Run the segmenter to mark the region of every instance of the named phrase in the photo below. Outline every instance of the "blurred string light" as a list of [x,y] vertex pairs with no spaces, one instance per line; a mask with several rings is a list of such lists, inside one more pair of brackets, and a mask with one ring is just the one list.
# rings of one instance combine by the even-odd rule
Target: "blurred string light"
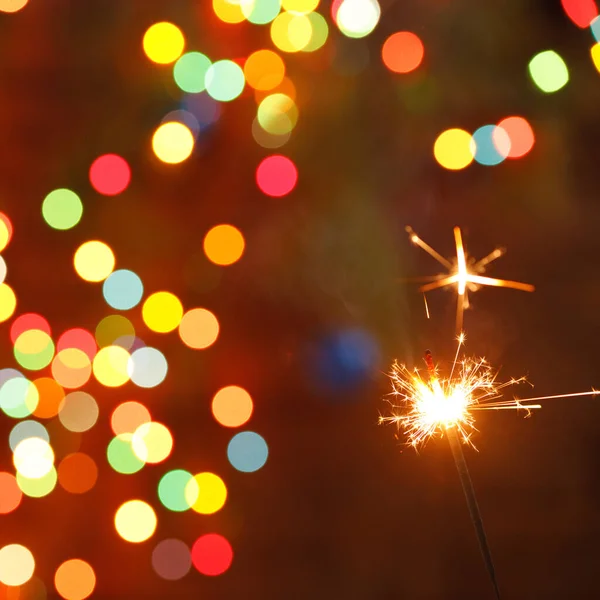
[[97,422],[99,415],[99,408],[97,402],[89,393],[82,391],[76,391],[67,394],[61,402],[58,411],[58,416],[61,423],[67,430],[80,433],[87,431],[94,427]]
[[12,288],[7,283],[0,283],[0,322],[3,322],[9,319],[13,314],[16,308],[17,302],[16,296]]
[[10,378],[3,382],[0,388],[0,407],[7,416],[17,419],[21,419],[30,416],[35,410],[39,401],[39,392],[33,383],[19,374]]
[[51,338],[46,332],[36,329],[31,329],[21,333],[15,342],[13,349],[15,358],[21,367],[30,370],[41,370],[50,364],[54,356],[55,347]]
[[51,330],[50,325],[47,320],[43,316],[36,313],[24,313],[13,320],[10,329],[10,338],[12,343],[15,344],[18,338],[26,331],[35,329],[44,332],[49,335],[51,334]]
[[472,141],[474,145],[473,154],[475,161],[482,165],[491,166],[500,164],[509,155],[511,144],[510,138],[507,132],[503,129],[495,125],[484,125],[476,130],[473,134]]
[[0,258],[0,285],[3,283],[6,277],[7,273],[7,268],[6,263],[3,257],[1,255]]
[[304,14],[299,14],[283,12],[271,23],[271,28],[270,32],[272,41],[275,46],[282,51],[289,53],[299,52],[308,46],[312,37],[312,25],[310,19]]
[[84,453],[76,452],[68,455],[64,457],[58,466],[57,472],[59,485],[69,493],[78,494],[82,494],[87,492],[93,488],[96,483],[98,476],[98,469],[96,463],[91,457]]
[[141,470],[145,464],[133,451],[132,443],[133,433],[119,433],[109,443],[107,449],[107,459],[110,466],[117,472],[123,474],[132,474]]
[[44,219],[49,226],[55,229],[66,230],[71,228],[78,224],[81,219],[83,212],[83,205],[79,196],[69,189],[62,188],[51,191],[45,198],[42,204],[42,214]]
[[152,294],[145,300],[142,309],[142,317],[144,322],[149,329],[158,333],[167,333],[172,331],[178,327],[182,319],[184,310],[180,300],[172,293],[165,291],[160,291]]
[[165,425],[157,422],[152,421],[141,425],[135,430],[131,440],[132,449],[135,455],[144,463],[155,464],[162,462],[168,458],[171,453],[173,446],[173,438],[171,433]]
[[223,23],[235,24],[243,22],[246,18],[243,12],[240,4],[241,0],[236,1],[228,0],[212,0],[212,6],[215,14]]
[[41,377],[32,381],[38,393],[38,402],[33,412],[34,416],[38,418],[50,419],[56,416],[59,412],[61,404],[64,401],[65,395],[64,389],[52,377]]
[[220,575],[228,570],[233,560],[233,551],[227,539],[220,535],[215,533],[211,533],[202,536],[197,539],[192,548],[191,555],[193,565],[199,572],[205,575],[212,576]]
[[206,92],[214,99],[221,102],[228,102],[233,100],[241,94],[245,86],[245,81],[244,72],[241,67],[231,60],[221,60],[211,64],[206,72],[205,79]]
[[156,348],[144,347],[136,350],[131,354],[128,364],[128,373],[132,382],[139,387],[146,388],[152,388],[157,386],[164,381],[167,374],[168,368],[167,360],[162,352]]
[[594,65],[597,71],[600,72],[600,43],[595,43],[592,47],[590,51],[591,57]]
[[35,562],[34,557],[30,550],[24,546],[19,544],[9,544],[0,548],[0,583],[9,586],[21,586],[32,578],[35,568]]
[[143,39],[143,49],[147,57],[152,61],[159,64],[169,64],[174,62],[180,57],[184,50],[185,44],[185,39],[183,34],[177,26],[168,22],[160,22],[152,25],[145,33]]
[[20,442],[26,439],[36,437],[41,439],[48,443],[50,440],[47,429],[39,422],[31,420],[26,420],[18,423],[11,430],[9,436],[9,445],[13,453]]
[[442,132],[435,141],[433,150],[435,158],[440,165],[449,170],[459,170],[464,168],[470,164],[474,158],[471,141],[472,141],[471,135],[466,131],[458,128],[454,128]]
[[[198,496],[197,483],[194,479],[193,475],[187,471],[180,469],[175,469],[164,474],[160,480],[158,486],[158,496],[162,505],[169,510],[175,512],[181,512],[189,510],[196,500]],[[191,493],[188,486],[192,486],[193,491]]]
[[41,438],[33,437],[22,440],[16,447],[13,453],[13,461],[16,471],[20,474],[30,479],[38,479],[43,477],[49,473],[54,465],[54,452],[48,441]]
[[4,472],[0,472],[0,514],[7,514],[17,509],[21,502],[23,495],[15,477],[12,473]]
[[281,197],[290,193],[294,188],[298,179],[298,172],[296,167],[292,160],[285,156],[279,155],[272,155],[262,160],[257,169],[256,174],[256,182],[261,191],[267,195],[274,197]]
[[101,320],[98,324],[95,331],[95,336],[98,347],[102,348],[111,345],[123,346],[127,350],[131,348],[132,343],[135,338],[135,330],[133,325],[129,319],[121,315],[109,315]]
[[232,466],[239,471],[248,473],[257,471],[265,465],[268,457],[268,447],[264,438],[257,433],[250,431],[246,431],[236,434],[230,441],[227,448],[227,456]]
[[247,59],[244,64],[244,74],[247,84],[256,90],[271,90],[277,87],[283,81],[286,71],[284,62],[278,54],[270,50],[265,50],[254,51]]
[[0,253],[7,247],[11,240],[13,233],[13,227],[11,222],[9,218],[4,213],[0,212]]
[[198,513],[207,515],[212,514],[220,510],[225,504],[227,497],[227,488],[224,482],[218,475],[208,472],[204,472],[195,475],[187,484],[185,490],[186,497],[190,504],[192,510]]
[[115,435],[126,433],[132,434],[141,425],[151,421],[151,415],[146,406],[136,401],[127,401],[118,405],[111,414],[111,428]]
[[155,131],[152,138],[152,147],[155,154],[158,159],[168,164],[175,164],[180,163],[187,159],[191,154],[194,148],[194,136],[188,127],[182,123],[173,121],[161,124]]
[[90,379],[92,372],[92,361],[84,351],[77,348],[65,348],[57,353],[52,362],[51,366],[51,370],[54,380],[64,388],[75,389],[84,386]]
[[59,352],[66,349],[76,349],[84,353],[91,361],[95,355],[97,350],[97,345],[94,337],[92,333],[82,328],[72,328],[64,332],[59,337],[56,345]]
[[13,13],[17,12],[27,5],[29,0],[0,0],[0,12]]
[[190,548],[182,541],[177,539],[171,538],[163,540],[156,545],[152,553],[151,561],[153,569],[158,576],[166,580],[175,581],[180,579],[187,575],[191,568],[192,562]]
[[214,417],[219,424],[225,427],[239,427],[245,424],[251,417],[253,410],[253,402],[249,393],[243,388],[233,385],[221,388],[213,398],[211,408]]
[[498,124],[498,128],[502,129],[508,135],[510,142],[510,148],[507,157],[512,159],[524,157],[533,147],[535,140],[533,129],[526,119],[518,116],[511,116],[501,120]]
[[157,524],[157,519],[156,514],[152,507],[147,503],[139,499],[135,499],[126,502],[121,505],[116,512],[114,522],[117,533],[126,541],[132,543],[139,543],[147,540],[154,534]]
[[228,266],[238,261],[243,254],[245,246],[245,241],[240,231],[232,225],[226,224],[220,224],[210,229],[204,237],[203,246],[205,254],[210,261],[221,266]]
[[377,0],[343,0],[337,9],[335,15],[335,20],[338,27],[342,33],[348,37],[355,38],[360,38],[365,37],[373,31],[378,24],[381,14],[381,9]]
[[106,387],[120,387],[129,381],[128,366],[130,355],[128,351],[119,346],[110,345],[100,349],[94,358],[92,365],[93,374],[98,382]]
[[546,93],[552,93],[557,91],[564,87],[569,80],[569,73],[566,64],[559,54],[552,50],[547,50],[537,54],[530,60],[528,68],[530,76],[537,87],[542,91]]
[[184,344],[190,348],[195,349],[204,349],[210,347],[217,340],[219,333],[219,323],[217,318],[211,311],[201,308],[196,308],[188,311],[183,315],[178,328],[179,335]]
[[207,56],[199,52],[187,52],[180,57],[175,64],[173,70],[174,79],[179,88],[183,91],[189,93],[198,93],[202,92],[206,89],[205,78],[208,70],[212,63]]
[[74,254],[74,266],[77,273],[84,280],[90,282],[100,282],[107,278],[113,270],[115,265],[115,257],[111,249],[106,243],[95,240],[82,243]]
[[251,23],[257,25],[266,25],[275,19],[281,10],[281,0],[239,0],[240,7],[245,18]]
[[90,168],[89,173],[90,182],[92,186],[98,193],[109,196],[117,195],[123,192],[129,185],[131,178],[131,172],[127,161],[120,156],[115,154],[106,154],[95,159]]
[[18,471],[17,476],[17,482],[24,495],[35,498],[40,498],[48,495],[55,489],[57,482],[57,471],[53,465],[49,472],[43,476],[38,478],[28,478]]
[[593,36],[596,41],[596,42],[600,42],[600,16],[598,16],[594,18],[590,24],[590,29]]
[[135,272],[125,269],[121,269],[112,272],[104,281],[103,286],[103,296],[108,305],[118,310],[128,310],[137,306],[143,297],[144,287],[141,279]]
[[598,15],[598,9],[595,0],[561,0],[561,4],[567,16],[574,24],[583,29],[589,27],[592,22]]
[[257,117],[259,123],[264,130],[271,134],[278,135],[286,134],[292,131],[296,125],[298,120],[298,109],[293,99],[287,95],[282,93],[274,93],[264,98],[258,106]]
[[83,600],[91,595],[95,589],[96,581],[96,576],[94,571],[90,564],[83,560],[75,558],[64,561],[58,568],[54,576],[54,586],[59,595],[66,600]]
[[382,59],[384,64],[390,71],[403,74],[413,71],[421,65],[424,54],[424,47],[422,42],[416,34],[406,31],[402,31],[393,34],[387,38],[382,47]]

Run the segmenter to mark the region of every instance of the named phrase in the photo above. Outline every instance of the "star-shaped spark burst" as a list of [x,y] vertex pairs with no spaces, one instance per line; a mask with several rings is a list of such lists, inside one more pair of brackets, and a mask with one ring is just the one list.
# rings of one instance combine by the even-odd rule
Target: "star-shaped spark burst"
[[474,292],[483,286],[505,287],[533,293],[535,289],[533,285],[514,281],[487,277],[482,275],[489,264],[503,255],[505,250],[497,249],[478,261],[474,259],[467,254],[463,245],[460,227],[454,227],[454,233],[456,249],[456,258],[452,262],[446,259],[419,237],[410,226],[406,228],[412,242],[424,250],[441,264],[448,269],[448,273],[425,278],[434,280],[418,289],[424,293],[436,289],[448,286],[455,285],[458,293],[456,320],[456,329],[459,333],[462,329],[464,310],[469,307],[468,292]]

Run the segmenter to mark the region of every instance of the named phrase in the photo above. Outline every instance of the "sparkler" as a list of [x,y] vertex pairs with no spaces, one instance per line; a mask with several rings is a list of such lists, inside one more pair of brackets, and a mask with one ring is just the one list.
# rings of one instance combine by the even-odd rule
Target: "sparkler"
[[454,233],[456,249],[456,259],[452,262],[446,259],[417,235],[411,227],[405,227],[412,242],[421,248],[441,264],[448,269],[448,274],[423,278],[432,281],[420,287],[419,290],[424,293],[439,288],[455,285],[458,293],[456,319],[456,331],[460,332],[462,328],[464,310],[469,307],[468,292],[474,292],[483,286],[505,287],[532,293],[535,289],[533,285],[514,281],[487,277],[482,275],[489,264],[502,256],[506,250],[498,248],[483,258],[477,261],[468,255],[463,245],[460,227],[454,227]]

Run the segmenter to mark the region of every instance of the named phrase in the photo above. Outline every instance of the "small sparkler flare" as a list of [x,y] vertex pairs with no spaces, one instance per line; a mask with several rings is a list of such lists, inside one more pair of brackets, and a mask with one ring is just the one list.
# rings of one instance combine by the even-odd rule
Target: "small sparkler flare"
[[433,280],[418,289],[424,293],[432,290],[449,286],[456,286],[458,295],[456,319],[456,328],[457,332],[462,330],[464,310],[469,307],[468,292],[474,292],[483,286],[505,287],[528,292],[534,292],[534,285],[513,281],[482,276],[488,265],[503,255],[506,250],[498,248],[483,258],[477,261],[468,255],[463,244],[461,231],[459,227],[454,227],[454,232],[456,251],[456,257],[453,261],[449,261],[418,236],[411,227],[407,225],[406,229],[412,242],[421,248],[447,269],[449,273],[425,278],[424,280]]

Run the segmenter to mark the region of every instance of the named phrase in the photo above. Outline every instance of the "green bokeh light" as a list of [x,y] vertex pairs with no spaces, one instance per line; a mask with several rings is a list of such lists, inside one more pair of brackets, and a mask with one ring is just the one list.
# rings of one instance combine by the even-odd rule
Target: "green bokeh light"
[[210,58],[199,52],[189,52],[182,55],[177,61],[174,66],[173,74],[176,83],[182,91],[189,93],[198,93],[205,90],[205,76],[211,64]]
[[42,214],[44,219],[49,226],[55,229],[66,230],[71,228],[78,224],[82,216],[83,210],[83,205],[78,195],[68,189],[62,188],[54,190],[47,195],[42,204]]
[[267,24],[276,18],[281,9],[281,0],[244,0],[241,4],[242,12],[248,21],[256,25],[262,25]]
[[540,53],[533,57],[530,62],[528,67],[530,76],[538,88],[547,93],[553,93],[564,87],[569,80],[569,74],[568,69],[564,61],[557,53],[552,50],[548,50]]
[[169,510],[177,512],[182,512],[191,508],[191,505],[186,497],[186,488],[193,479],[193,475],[185,470],[174,470],[166,473],[159,482],[158,487],[158,495],[161,503]]
[[207,93],[214,99],[222,102],[226,102],[236,99],[242,92],[245,85],[245,79],[243,71],[235,62],[228,60],[222,60],[214,63],[210,66],[206,73],[205,82]]
[[107,458],[109,463],[114,470],[122,474],[132,474],[141,470],[145,463],[137,457],[134,453],[131,442],[132,438],[132,434],[124,433],[113,438],[109,444],[107,450]]

